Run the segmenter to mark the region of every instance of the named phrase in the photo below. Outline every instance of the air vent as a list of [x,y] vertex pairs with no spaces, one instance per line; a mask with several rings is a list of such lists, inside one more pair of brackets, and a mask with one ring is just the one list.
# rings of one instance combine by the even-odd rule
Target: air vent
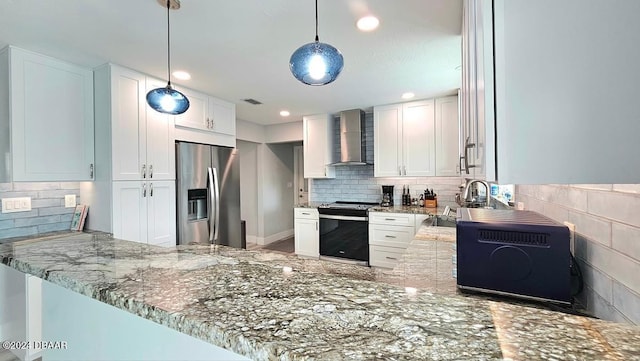
[[243,99],[244,101],[253,105],[259,105],[263,104],[263,103],[257,100],[250,98],[246,98],[248,99]]
[[542,233],[535,233],[511,231],[499,230],[495,230],[479,229],[479,237],[478,241],[484,243],[491,243],[508,244],[529,246],[538,247],[549,247],[548,240],[549,235]]

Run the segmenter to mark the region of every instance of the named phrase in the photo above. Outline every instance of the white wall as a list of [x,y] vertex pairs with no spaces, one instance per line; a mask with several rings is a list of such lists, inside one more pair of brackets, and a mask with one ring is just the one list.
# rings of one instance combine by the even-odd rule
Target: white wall
[[241,219],[246,220],[247,243],[256,243],[256,239],[258,235],[258,185],[257,166],[258,150],[259,144],[240,140],[237,140],[237,147],[240,157],[240,176],[241,198]]
[[262,172],[259,178],[262,197],[263,224],[262,235],[262,239],[258,239],[258,243],[264,242],[266,244],[293,235],[293,213],[294,203],[293,180],[293,146],[300,143],[285,143],[281,144],[265,144],[261,145],[261,164]]
[[236,119],[236,136],[237,140],[242,140],[257,143],[264,143],[265,139],[266,127],[262,125],[247,121]]
[[272,125],[266,126],[266,134],[265,143],[280,143],[302,141],[303,139],[303,124],[301,120],[299,121]]

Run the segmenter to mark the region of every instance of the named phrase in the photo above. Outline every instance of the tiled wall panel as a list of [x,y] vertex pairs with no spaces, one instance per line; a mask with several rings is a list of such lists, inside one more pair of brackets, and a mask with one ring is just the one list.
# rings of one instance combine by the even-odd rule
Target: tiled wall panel
[[0,213],[0,240],[16,237],[31,236],[50,232],[66,230],[70,228],[71,220],[74,208],[64,208],[64,196],[68,194],[76,194],[76,203],[80,204],[79,182],[39,182],[29,183],[16,182],[14,183],[0,183],[0,198],[31,197],[32,210],[28,212],[8,213]]
[[578,296],[578,300],[589,312],[598,317],[614,321],[640,324],[640,254],[640,185],[594,184],[583,184],[579,185],[516,185],[516,201],[525,202],[525,208],[542,213],[560,222],[568,221],[576,225],[575,255],[584,275],[585,285],[584,291]]

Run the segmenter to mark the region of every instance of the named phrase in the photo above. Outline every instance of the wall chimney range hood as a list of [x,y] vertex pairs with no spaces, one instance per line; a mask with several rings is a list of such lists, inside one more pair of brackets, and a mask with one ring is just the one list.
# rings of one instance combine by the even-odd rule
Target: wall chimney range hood
[[340,161],[330,165],[338,166],[345,165],[362,165],[373,164],[366,161],[365,136],[365,112],[359,109],[354,109],[340,112],[340,125],[339,129],[340,135]]

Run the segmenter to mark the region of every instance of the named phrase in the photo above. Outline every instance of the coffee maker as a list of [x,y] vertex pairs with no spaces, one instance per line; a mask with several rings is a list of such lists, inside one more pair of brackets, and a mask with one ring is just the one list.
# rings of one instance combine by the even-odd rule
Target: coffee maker
[[393,197],[394,199],[394,186],[392,185],[383,185],[382,188],[382,199],[381,206],[386,207],[393,206],[394,204]]

